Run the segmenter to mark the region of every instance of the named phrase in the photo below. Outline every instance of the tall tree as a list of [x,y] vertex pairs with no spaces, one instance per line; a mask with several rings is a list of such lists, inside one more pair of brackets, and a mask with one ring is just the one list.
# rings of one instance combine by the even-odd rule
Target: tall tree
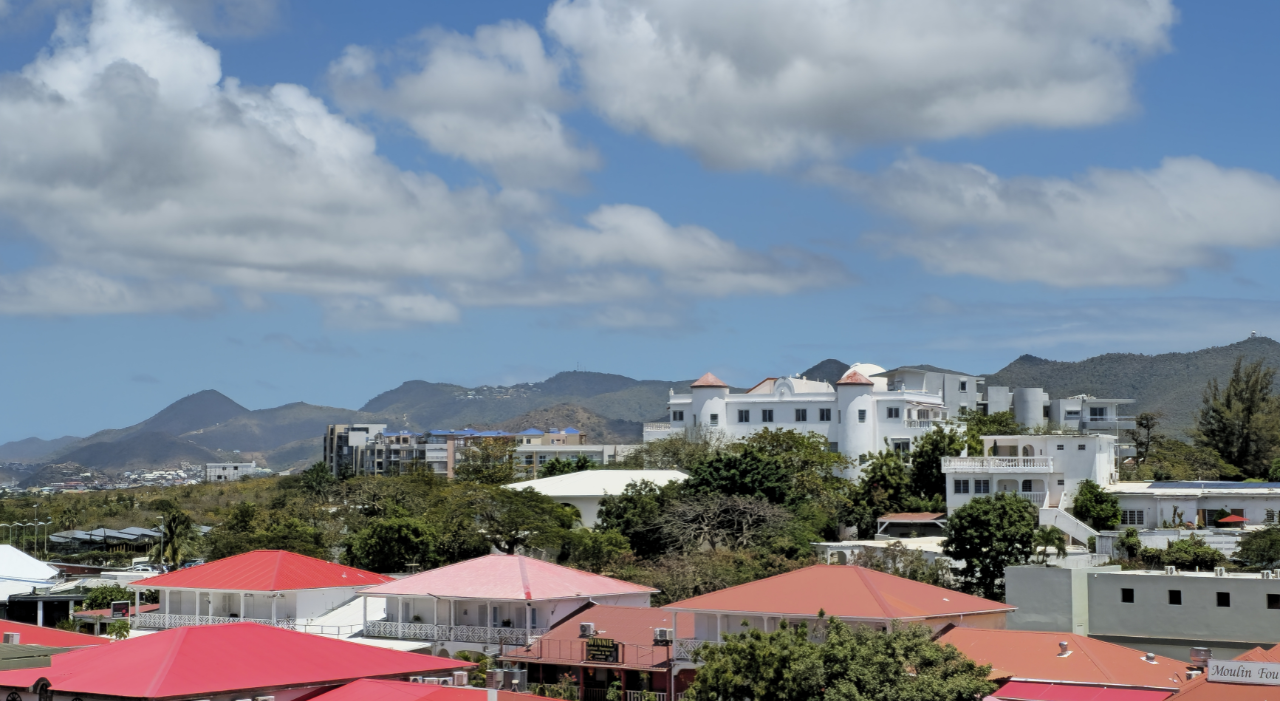
[[1235,556],[1248,566],[1263,569],[1270,569],[1280,565],[1280,527],[1272,526],[1263,529],[1250,532],[1243,537]]
[[960,414],[961,420],[965,422],[965,433],[970,456],[981,456],[984,450],[983,437],[988,436],[996,436],[1019,435],[1026,433],[1026,428],[1017,422],[1012,410],[984,415],[976,411],[962,410]]
[[655,557],[665,551],[662,533],[663,514],[668,504],[679,495],[681,487],[679,482],[671,482],[661,488],[649,480],[640,480],[629,483],[619,495],[607,495],[600,500],[597,529],[602,531],[615,530],[624,536],[637,556],[646,558]]
[[150,557],[163,565],[177,566],[197,553],[199,546],[194,522],[189,514],[182,510],[174,509],[164,514],[162,530],[163,539],[154,546]]
[[945,494],[946,478],[942,471],[942,458],[959,456],[967,444],[965,436],[949,427],[937,424],[933,429],[919,438],[911,454],[911,490],[916,496],[927,499]]
[[870,455],[857,484],[849,518],[849,522],[857,528],[860,537],[866,537],[875,532],[876,519],[885,514],[901,510],[911,496],[911,482],[909,473],[901,454],[892,450],[886,449]]
[[1266,478],[1275,449],[1280,445],[1280,400],[1272,392],[1277,369],[1265,365],[1262,359],[1245,366],[1242,357],[1238,357],[1225,389],[1214,379],[1207,384],[1196,426],[1191,433],[1197,445],[1213,449],[1228,463],[1244,471],[1248,476]]
[[457,480],[495,486],[509,484],[516,480],[518,471],[516,450],[518,445],[515,439],[506,437],[485,437],[472,440],[463,451],[455,470]]
[[1084,480],[1080,484],[1073,500],[1073,509],[1072,514],[1077,520],[1089,524],[1096,530],[1110,529],[1119,524],[1120,520],[1119,500],[1117,496],[1103,490],[1093,480]]
[[1037,520],[1037,509],[1032,503],[1011,493],[1001,492],[988,497],[979,497],[954,510],[948,518],[948,536],[943,542],[943,552],[947,557],[967,563],[960,575],[966,590],[989,599],[1004,600],[1004,570],[1009,565],[1026,563],[1033,552],[1033,536]]
[[513,554],[521,548],[553,549],[559,547],[580,515],[571,507],[567,507],[529,488],[519,490],[485,485],[474,485],[471,489],[459,496],[465,499],[474,514],[477,530],[493,547],[507,554]]
[[1164,412],[1158,411],[1154,412],[1142,412],[1135,419],[1135,429],[1125,429],[1124,436],[1134,444],[1136,453],[1135,464],[1140,467],[1145,464],[1154,444],[1161,437],[1157,430],[1165,416]]
[[1056,526],[1046,525],[1036,529],[1033,535],[1033,546],[1037,552],[1037,559],[1042,564],[1048,561],[1049,550],[1053,549],[1057,557],[1061,558],[1066,556],[1066,534]]
[[352,566],[380,573],[404,572],[409,564],[415,564],[422,569],[430,569],[445,564],[445,559],[439,551],[440,534],[434,527],[419,519],[408,517],[375,520],[347,540],[346,562]]
[[690,468],[688,478],[685,482],[685,489],[692,494],[718,494],[742,496],[766,500],[775,504],[790,502],[793,479],[779,460],[749,445],[740,451],[720,451],[708,460],[700,462]]

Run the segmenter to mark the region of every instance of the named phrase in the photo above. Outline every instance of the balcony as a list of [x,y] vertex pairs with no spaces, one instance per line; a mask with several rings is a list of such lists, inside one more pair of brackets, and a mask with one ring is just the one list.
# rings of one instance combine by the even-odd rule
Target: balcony
[[1041,509],[1047,506],[1046,500],[1049,493],[1041,491],[1043,492],[1017,492],[1015,493],[1018,497],[1031,502]]
[[159,630],[190,626],[248,622],[277,627],[289,630],[336,637],[345,637],[360,631],[361,625],[324,625],[298,622],[292,618],[280,618],[275,620],[217,616],[150,613],[140,613],[132,616],[131,624],[132,628]]
[[720,641],[713,641],[693,639],[676,639],[673,645],[673,658],[677,660],[690,661],[695,661],[696,652],[706,645],[719,645],[724,644]]
[[476,626],[456,626],[388,621],[369,621],[364,631],[365,637],[376,637],[421,640],[444,642],[463,642],[468,643],[526,645],[532,640],[546,633],[546,628],[536,628],[529,631],[523,628],[486,627]]
[[942,460],[942,472],[947,473],[975,473],[984,474],[1007,473],[1050,473],[1054,472],[1053,457],[945,457]]

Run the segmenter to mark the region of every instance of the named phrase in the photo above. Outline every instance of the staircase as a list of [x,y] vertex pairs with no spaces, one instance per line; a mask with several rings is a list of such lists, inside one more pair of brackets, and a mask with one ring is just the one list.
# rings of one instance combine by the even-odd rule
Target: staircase
[[1076,519],[1070,514],[1058,507],[1044,507],[1039,510],[1039,526],[1055,526],[1064,532],[1073,540],[1086,545],[1089,538],[1098,536],[1098,532],[1088,525]]

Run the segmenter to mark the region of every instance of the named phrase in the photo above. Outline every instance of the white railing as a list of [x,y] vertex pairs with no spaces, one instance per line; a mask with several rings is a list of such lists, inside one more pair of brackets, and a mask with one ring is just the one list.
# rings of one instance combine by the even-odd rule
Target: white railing
[[1035,504],[1039,507],[1046,507],[1046,502],[1047,492],[1016,492],[1018,497],[1029,501]]
[[670,422],[647,422],[643,424],[643,430],[648,431],[669,431],[672,427]]
[[720,641],[713,641],[693,639],[678,639],[674,642],[673,651],[673,658],[680,660],[693,660],[695,653],[705,645],[719,645],[724,644]]
[[368,622],[363,633],[367,637],[398,638],[419,640],[464,642],[486,644],[501,644],[526,645],[533,639],[546,633],[546,628],[538,628],[528,631],[523,628],[486,627],[474,626],[453,626],[380,620]]
[[1049,473],[1053,471],[1053,457],[943,457],[942,462],[942,471],[946,473]]
[[626,694],[625,701],[666,701],[666,692],[652,692],[627,690]]
[[299,626],[293,618],[279,618],[274,621],[267,619],[256,619],[199,615],[164,614],[156,613],[138,613],[133,616],[132,626],[136,628],[151,629],[166,629],[189,626],[204,625],[212,625],[242,622],[250,622],[274,626],[291,630],[297,630]]

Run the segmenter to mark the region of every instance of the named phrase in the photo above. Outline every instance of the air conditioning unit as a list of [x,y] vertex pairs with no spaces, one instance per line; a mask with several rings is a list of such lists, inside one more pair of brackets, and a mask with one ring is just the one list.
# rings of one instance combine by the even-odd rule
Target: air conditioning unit
[[[504,689],[510,691],[527,692],[527,670],[519,669],[504,670],[505,674],[505,680]],[[513,684],[515,688],[512,689]]]
[[1260,574],[1262,579],[1273,579],[1274,575],[1272,570],[1262,570]]
[[408,679],[412,683],[425,683],[424,681],[425,677],[421,676],[412,676]]
[[424,684],[431,685],[438,685],[443,686],[448,679],[449,678],[435,677],[424,677],[422,679]]
[[465,671],[456,671],[452,673],[453,686],[467,686],[469,683],[469,673]]
[[1164,571],[1166,575],[1176,575],[1178,571],[1175,566],[1166,566]]
[[594,623],[588,622],[584,622],[579,624],[580,632],[580,637],[593,637],[595,634],[595,627]]
[[486,672],[485,683],[485,688],[494,689],[503,689],[504,675],[505,670],[497,669],[491,669]]
[[1226,571],[1224,567],[1214,567],[1214,577],[1226,577]]
[[5,632],[3,635],[3,644],[20,644],[20,633],[16,632]]
[[654,628],[654,640],[655,644],[670,644],[675,638],[674,630],[669,628]]

